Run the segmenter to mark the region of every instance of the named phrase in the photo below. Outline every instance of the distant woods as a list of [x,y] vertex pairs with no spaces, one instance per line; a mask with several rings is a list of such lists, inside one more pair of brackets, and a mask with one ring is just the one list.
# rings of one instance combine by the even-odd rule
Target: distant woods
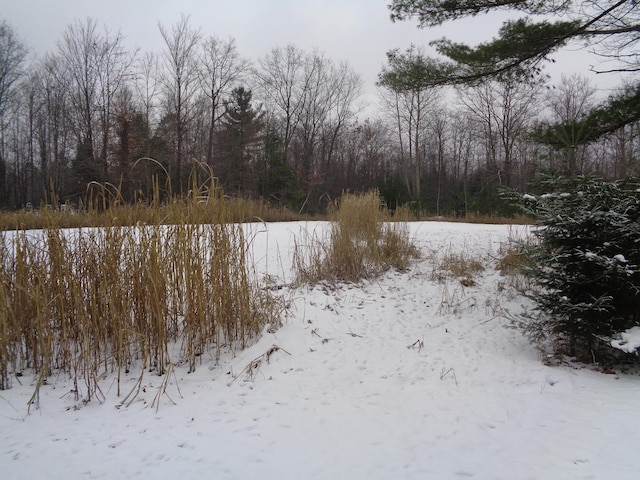
[[[193,185],[215,181],[227,195],[257,198],[303,212],[322,212],[332,200],[343,193],[377,189],[390,207],[406,203],[437,215],[499,212],[498,189],[505,186],[526,190],[540,172],[554,172],[571,176],[593,172],[610,179],[640,173],[638,123],[633,123],[588,145],[580,142],[579,122],[595,103],[597,91],[585,78],[569,76],[553,87],[543,82],[492,81],[470,87],[451,88],[396,85],[391,77],[380,83],[378,105],[362,105],[363,81],[348,63],[338,63],[319,51],[304,51],[293,45],[274,47],[263,58],[245,59],[232,38],[222,39],[193,27],[185,16],[172,25],[158,25],[163,47],[154,53],[128,49],[123,36],[89,19],[69,25],[52,51],[35,58],[10,24],[0,22],[0,208],[11,209],[69,202],[76,205],[90,200],[97,184],[118,190],[122,202],[146,202],[158,195],[167,198],[188,193]],[[564,129],[541,132],[538,125],[545,121],[562,123]],[[421,52],[413,47],[406,54],[420,60]]]

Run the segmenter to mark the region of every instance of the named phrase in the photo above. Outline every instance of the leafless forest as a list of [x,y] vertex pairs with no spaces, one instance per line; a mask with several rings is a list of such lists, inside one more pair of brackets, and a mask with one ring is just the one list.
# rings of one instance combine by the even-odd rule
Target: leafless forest
[[303,212],[322,212],[330,201],[346,191],[357,192],[377,188],[390,206],[408,203],[436,215],[499,212],[506,207],[498,200],[497,190],[506,186],[527,190],[542,172],[572,175],[594,172],[606,178],[626,177],[640,171],[638,124],[631,124],[589,146],[579,146],[582,132],[566,128],[566,136],[553,148],[535,141],[530,133],[540,121],[577,122],[600,97],[597,88],[583,76],[569,75],[554,84],[543,78],[525,83],[496,81],[462,89],[416,89],[400,92],[380,87],[377,105],[363,105],[364,82],[348,63],[337,63],[320,51],[303,51],[294,45],[274,46],[264,58],[246,59],[233,41],[194,28],[185,16],[172,25],[159,25],[163,46],[159,51],[135,51],[125,46],[125,38],[92,18],[69,25],[55,46],[44,57],[31,54],[27,41],[5,21],[0,27],[0,207],[12,210],[47,203],[86,203],[97,185],[119,191],[122,202],[144,202],[158,194],[164,197],[185,194],[195,184],[216,178],[226,195],[259,198]]

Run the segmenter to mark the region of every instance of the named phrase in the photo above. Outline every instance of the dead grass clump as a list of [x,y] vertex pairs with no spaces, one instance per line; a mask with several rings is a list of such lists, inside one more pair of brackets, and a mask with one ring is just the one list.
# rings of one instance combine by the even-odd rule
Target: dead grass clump
[[[118,395],[120,375],[140,368],[140,377],[149,369],[165,375],[175,363],[187,362],[192,371],[207,350],[214,349],[216,357],[223,348],[231,350],[244,347],[268,324],[279,326],[283,306],[261,286],[246,259],[249,242],[242,225],[228,221],[235,215],[220,192],[213,190],[183,200],[181,206],[165,206],[149,216],[144,224],[122,227],[118,209],[110,210],[111,224],[106,227],[59,229],[57,213],[46,219],[48,225],[43,230],[6,232],[0,236],[0,388],[10,388],[12,377],[28,370],[35,372],[40,386],[53,371],[66,374],[73,380],[73,395],[84,402],[103,398],[99,381],[112,372],[118,373]],[[170,214],[172,223],[164,223]]]
[[485,269],[484,264],[479,260],[462,253],[457,253],[447,252],[441,259],[437,259],[431,275],[431,279],[439,282],[443,282],[451,278],[456,278],[464,286],[468,287],[476,284],[474,277]]
[[296,267],[299,282],[314,283],[321,281],[337,282],[341,281],[357,282],[363,279],[372,278],[391,268],[402,270],[408,267],[412,259],[418,257],[418,251],[410,240],[407,225],[400,221],[390,222],[391,217],[382,203],[378,193],[374,191],[363,195],[344,195],[339,203],[339,207],[334,214],[327,239],[308,239],[304,255],[301,248],[296,248],[294,263]]
[[510,240],[499,247],[496,262],[496,268],[505,279],[505,281],[500,283],[501,289],[520,293],[530,291],[532,288],[531,279],[524,273],[527,267],[530,266],[530,259],[527,248],[534,241],[532,237],[528,237],[523,240]]
[[510,275],[518,273],[529,263],[529,258],[525,248],[520,245],[514,244],[511,242],[508,244],[499,247],[496,269],[500,271],[502,275]]
[[484,267],[483,263],[475,258],[471,258],[463,254],[449,254],[442,260],[441,267],[449,271],[455,277],[463,277],[472,275],[483,271]]
[[505,279],[504,282],[500,282],[500,289],[507,289],[520,293],[531,290],[532,287],[530,279],[525,275],[525,270],[529,267],[531,262],[528,251],[530,247],[534,245],[535,237],[530,234],[529,229],[519,230],[515,227],[510,227],[509,232],[509,239],[501,244],[498,250],[495,259],[495,267]]

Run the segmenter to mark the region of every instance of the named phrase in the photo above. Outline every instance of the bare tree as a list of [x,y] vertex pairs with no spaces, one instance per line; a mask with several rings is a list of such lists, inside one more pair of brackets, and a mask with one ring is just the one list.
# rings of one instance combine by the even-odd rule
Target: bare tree
[[362,122],[356,122],[347,126],[342,136],[344,145],[340,150],[345,163],[340,170],[341,174],[338,192],[347,190],[354,191],[363,191],[377,185],[384,175],[388,160],[392,153],[393,144],[392,133],[381,119],[367,119]]
[[424,161],[424,154],[422,150],[427,120],[431,112],[429,107],[437,100],[438,92],[433,89],[425,89],[417,88],[399,91],[392,88],[387,88],[381,91],[381,103],[384,111],[388,112],[393,119],[400,159],[400,172],[409,193],[414,199],[419,200],[421,195],[422,168]]
[[92,171],[95,167],[95,136],[97,128],[96,108],[100,92],[98,69],[99,47],[100,41],[96,20],[88,19],[84,22],[78,21],[68,27],[58,45],[58,57],[55,63],[56,67],[55,71],[60,86],[67,91],[70,107],[69,117],[77,142],[77,165],[76,169],[84,172],[82,180],[94,180],[97,172]]
[[301,113],[307,100],[308,78],[309,71],[305,69],[304,52],[290,44],[283,48],[279,47],[274,48],[264,57],[259,60],[259,68],[255,71],[260,85],[260,92],[266,108],[282,119],[282,132],[284,159],[289,161],[289,147],[301,120]]
[[512,186],[514,181],[513,175],[516,168],[515,162],[526,159],[517,159],[517,142],[523,140],[522,136],[532,125],[540,111],[541,106],[539,94],[543,84],[537,82],[528,84],[506,79],[507,80],[486,82],[475,87],[462,90],[458,90],[458,97],[468,112],[474,116],[480,129],[480,133],[484,143],[487,170],[495,175],[498,186]]
[[69,110],[68,85],[60,83],[60,74],[57,72],[59,57],[49,54],[46,58],[34,65],[32,80],[37,89],[39,105],[37,109],[35,135],[38,146],[39,164],[42,181],[42,192],[53,195],[57,198],[61,198],[66,185],[69,180],[67,175],[68,161],[74,151],[72,143],[73,133],[67,120],[70,116]]
[[271,124],[279,124],[285,159],[296,170],[306,194],[305,206],[313,192],[319,193],[329,176],[336,182],[334,159],[339,136],[356,112],[355,102],[361,93],[362,81],[347,63],[336,64],[322,52],[315,50],[307,53],[290,45],[284,48],[275,48],[264,58],[260,60],[257,75],[260,85],[260,92],[271,115]]
[[553,120],[559,122],[566,122],[577,121],[587,114],[594,104],[596,89],[590,80],[586,77],[575,74],[569,76],[562,74],[560,83],[552,88],[549,92],[547,98],[547,107],[553,116]]
[[[588,153],[590,147],[584,143],[583,139],[591,133],[587,131],[587,126],[580,122],[594,106],[596,89],[587,78],[575,74],[571,76],[563,75],[559,84],[550,90],[547,99],[546,106],[551,116],[551,121],[559,126],[554,129],[556,148],[558,149],[549,154],[553,157],[558,156],[564,164],[563,168],[571,178],[578,173],[583,172]],[[555,158],[551,158],[553,162],[555,165]]]
[[9,24],[4,21],[0,22],[0,117],[2,116],[16,92],[17,87],[17,83],[24,73],[24,65],[27,55],[27,49]]
[[454,182],[460,186],[455,194],[457,198],[456,204],[462,204],[462,207],[456,207],[456,209],[460,208],[466,216],[469,210],[469,196],[468,185],[470,176],[474,168],[474,147],[477,143],[473,129],[473,123],[469,113],[459,110],[450,113],[450,129],[452,165]]
[[321,140],[322,130],[328,120],[331,109],[331,92],[329,88],[331,80],[331,61],[318,51],[303,55],[303,98],[301,102],[298,136],[300,144],[297,166],[307,189],[313,188],[318,182],[318,161],[316,148]]
[[143,113],[147,124],[151,127],[155,125],[157,120],[155,112],[157,108],[157,98],[159,94],[159,66],[157,56],[152,52],[145,52],[137,61],[135,66],[136,74],[134,78],[133,85],[139,107]]
[[175,169],[169,171],[182,189],[183,175],[182,169],[185,155],[185,144],[188,123],[192,119],[193,107],[198,91],[198,81],[196,55],[201,36],[200,31],[192,28],[189,23],[189,17],[183,15],[179,21],[172,26],[170,30],[159,24],[159,29],[166,47],[163,51],[164,70],[162,78],[167,113],[173,118],[175,138]]
[[60,88],[66,91],[69,99],[69,118],[76,138],[77,152],[73,168],[76,182],[76,195],[84,193],[86,184],[91,181],[104,181],[109,179],[109,147],[115,123],[113,104],[115,96],[131,76],[134,55],[125,49],[123,45],[124,38],[120,33],[112,34],[105,26],[102,31],[95,20],[88,18],[83,21],[77,20],[67,28],[58,44],[58,54],[53,63],[55,67],[52,71],[56,74]]
[[115,123],[114,106],[114,100],[121,91],[125,89],[126,84],[134,77],[132,67],[137,51],[129,52],[123,47],[123,37],[120,33],[112,34],[107,29],[101,38],[98,54],[99,75],[100,79],[99,104],[98,108],[100,119],[101,134],[100,159],[104,169],[103,174],[104,179],[108,179],[108,170],[109,164],[108,157],[112,128]]
[[356,114],[354,103],[361,93],[362,80],[347,63],[336,64],[322,53],[318,51],[314,51],[304,56],[304,66],[305,98],[300,113],[300,124],[297,136],[300,143],[299,167],[303,178],[309,187],[322,182],[321,177],[333,168],[334,153],[338,137],[348,121]]
[[421,194],[422,167],[424,160],[424,153],[422,149],[424,141],[424,133],[431,106],[441,94],[441,90],[431,87],[426,87],[423,83],[415,81],[417,74],[405,77],[403,73],[408,64],[415,64],[416,71],[428,69],[429,65],[422,49],[412,45],[404,55],[388,54],[389,65],[383,69],[379,76],[379,85],[383,87],[382,99],[383,108],[388,112],[392,113],[398,136],[401,172],[410,195],[416,200],[420,200]]
[[214,146],[216,126],[225,113],[223,106],[224,99],[231,96],[233,90],[243,79],[250,67],[250,62],[240,56],[237,50],[234,38],[226,41],[221,40],[215,36],[210,36],[203,43],[200,54],[200,81],[202,90],[208,102],[208,128],[206,144],[206,162],[213,171],[214,165]]
[[589,44],[591,49],[605,60],[602,64],[591,68],[600,73],[632,73],[640,71],[640,56],[638,50],[640,23],[640,13],[637,0],[608,2],[592,0],[577,2],[577,13],[582,16],[596,20],[583,31],[591,37]]
[[631,123],[613,133],[610,138],[605,138],[603,142],[605,146],[607,153],[605,157],[611,159],[608,165],[600,171],[609,178],[625,178],[633,176],[637,176],[640,172],[640,123]]
[[24,72],[23,68],[27,55],[27,49],[9,24],[4,21],[0,22],[0,204],[6,203],[8,199],[7,190],[7,174],[6,155],[5,134],[7,127],[7,115],[18,89],[18,83]]
[[328,136],[328,146],[325,161],[327,166],[331,165],[333,161],[336,144],[338,137],[349,121],[359,112],[359,108],[355,103],[361,95],[363,83],[360,75],[353,71],[352,67],[347,63],[339,63],[341,64],[331,66],[331,75],[327,86],[329,95],[328,99],[330,122],[327,134]]
[[441,215],[441,203],[443,192],[443,184],[447,175],[447,164],[449,137],[451,128],[449,112],[441,105],[437,105],[432,108],[432,114],[429,120],[428,130],[431,165],[431,170],[435,179],[435,212],[437,216]]

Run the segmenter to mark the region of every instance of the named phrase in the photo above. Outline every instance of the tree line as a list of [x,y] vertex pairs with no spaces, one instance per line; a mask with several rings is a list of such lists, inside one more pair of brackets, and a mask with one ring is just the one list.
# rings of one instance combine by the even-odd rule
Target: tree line
[[[502,76],[471,84],[448,86],[409,81],[407,75],[394,77],[392,73],[429,67],[429,60],[418,47],[394,56],[380,76],[378,104],[364,110],[362,103],[363,81],[348,63],[337,63],[318,50],[304,51],[293,45],[274,47],[263,57],[252,61],[240,54],[233,39],[222,39],[195,29],[185,15],[171,26],[158,25],[163,47],[158,53],[127,49],[124,38],[90,18],[67,26],[54,51],[35,58],[8,22],[0,22],[0,208],[15,209],[47,203],[86,203],[98,189],[113,190],[123,202],[142,202],[184,194],[207,185],[223,188],[225,195],[257,198],[308,213],[320,212],[345,191],[356,192],[377,188],[390,207],[407,203],[437,215],[501,211],[497,193],[502,186],[526,191],[541,173],[550,172],[571,176],[593,172],[610,179],[639,173],[638,122],[631,122],[588,143],[582,142],[590,127],[581,121],[593,111],[599,91],[582,76],[566,76],[555,86],[541,76],[535,80]],[[552,131],[545,127],[549,122],[558,126]]]

